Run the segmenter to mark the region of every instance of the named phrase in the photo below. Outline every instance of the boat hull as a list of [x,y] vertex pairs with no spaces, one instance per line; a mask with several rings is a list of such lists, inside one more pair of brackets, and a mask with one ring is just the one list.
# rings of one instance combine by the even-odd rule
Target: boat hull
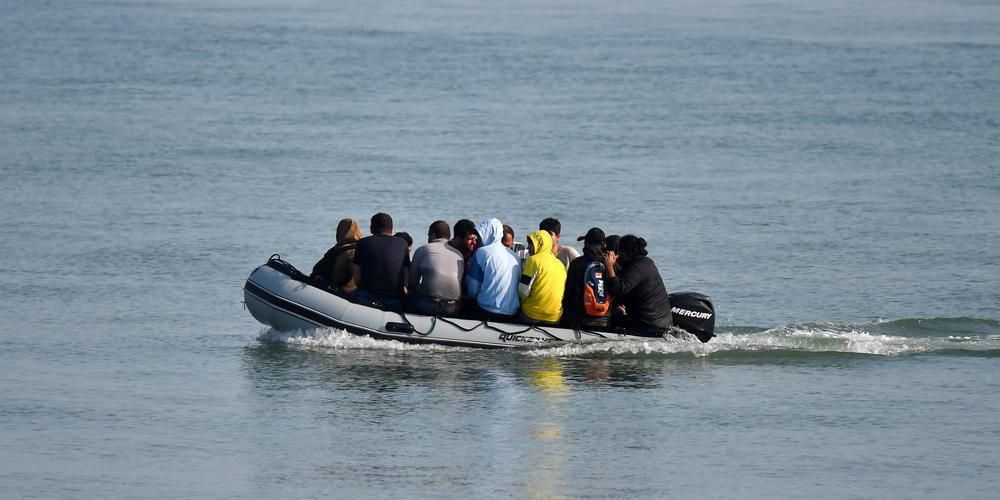
[[272,260],[253,271],[244,285],[244,302],[251,315],[261,323],[281,331],[304,330],[319,328],[340,328],[352,333],[380,339],[395,340],[411,343],[429,343],[456,346],[496,348],[527,347],[552,344],[598,342],[612,340],[664,340],[660,337],[640,336],[614,332],[497,322],[480,319],[446,318],[383,310],[351,300],[313,285],[310,280],[285,262]]

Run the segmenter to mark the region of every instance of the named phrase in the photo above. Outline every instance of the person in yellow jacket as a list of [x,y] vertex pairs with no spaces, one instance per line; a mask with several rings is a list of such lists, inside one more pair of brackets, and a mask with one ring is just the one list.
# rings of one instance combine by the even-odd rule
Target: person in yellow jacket
[[527,236],[530,255],[524,262],[518,288],[521,304],[520,319],[530,323],[545,323],[554,324],[558,322],[562,314],[562,302],[567,275],[566,268],[552,252],[553,244],[551,235],[546,230],[539,230]]

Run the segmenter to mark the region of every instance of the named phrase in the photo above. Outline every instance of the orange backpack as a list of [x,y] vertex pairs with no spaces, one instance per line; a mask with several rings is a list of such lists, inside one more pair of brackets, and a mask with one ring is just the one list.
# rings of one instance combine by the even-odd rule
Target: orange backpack
[[603,263],[595,261],[587,265],[584,276],[583,297],[584,312],[589,316],[601,317],[609,314],[611,307],[611,296],[605,291],[604,277],[605,267]]

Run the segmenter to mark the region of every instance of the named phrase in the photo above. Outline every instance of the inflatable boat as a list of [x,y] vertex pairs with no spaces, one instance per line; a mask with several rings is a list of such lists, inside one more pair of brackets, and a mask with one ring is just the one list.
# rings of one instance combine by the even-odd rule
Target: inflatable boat
[[[453,346],[496,348],[528,347],[564,343],[576,343],[618,340],[636,340],[647,341],[664,338],[638,335],[621,328],[602,330],[563,326],[531,325],[494,321],[486,318],[429,316],[400,311],[384,310],[371,303],[361,303],[315,282],[275,254],[267,262],[252,272],[244,286],[245,306],[256,320],[279,331],[304,330],[326,327],[343,329],[354,334],[412,343],[430,343]],[[666,334],[676,337],[692,336],[707,343],[714,335],[715,312],[711,299],[701,293],[686,292],[669,295],[675,327]]]

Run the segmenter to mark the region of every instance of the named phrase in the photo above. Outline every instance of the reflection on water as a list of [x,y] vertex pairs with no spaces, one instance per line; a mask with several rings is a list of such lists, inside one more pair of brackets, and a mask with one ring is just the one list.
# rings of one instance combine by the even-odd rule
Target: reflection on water
[[531,433],[536,441],[536,446],[532,447],[536,452],[532,458],[532,466],[527,487],[528,498],[563,498],[562,492],[566,491],[565,471],[566,465],[566,455],[563,442],[564,436],[565,403],[571,391],[563,375],[563,367],[557,359],[540,359],[537,366],[529,372],[529,379],[532,385],[541,391],[542,399],[541,414],[539,419],[532,427]]
[[561,399],[569,392],[569,388],[566,384],[563,374],[563,368],[557,359],[544,359],[540,361],[539,366],[529,372],[529,377],[532,385],[542,390],[543,395],[549,400]]
[[[605,353],[570,356],[539,356],[522,351],[450,350],[422,351],[396,348],[391,342],[368,348],[331,348],[321,346],[264,342],[243,349],[244,404],[262,428],[252,436],[259,456],[268,458],[259,464],[259,477],[267,478],[274,462],[299,463],[305,456],[322,457],[309,465],[317,481],[371,487],[390,492],[404,482],[419,483],[427,496],[476,495],[481,485],[501,483],[517,497],[556,498],[577,496],[575,464],[581,463],[580,444],[593,436],[594,417],[612,412],[615,399],[629,401],[654,388],[683,385],[708,374],[705,359],[639,355],[609,355]],[[363,496],[361,490],[341,492],[346,496]]]

